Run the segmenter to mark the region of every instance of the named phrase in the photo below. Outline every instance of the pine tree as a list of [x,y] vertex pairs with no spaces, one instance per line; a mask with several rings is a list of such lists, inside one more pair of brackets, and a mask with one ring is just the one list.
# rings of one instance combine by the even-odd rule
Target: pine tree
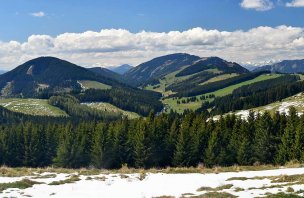
[[300,120],[297,126],[296,131],[295,138],[294,151],[294,155],[295,159],[296,159],[302,162],[304,161],[304,116],[302,115]]
[[105,136],[106,127],[103,123],[99,123],[96,128],[94,132],[93,138],[93,142],[91,154],[91,165],[97,168],[104,168],[103,164],[104,158],[104,148],[106,140],[106,134]]
[[290,114],[287,118],[287,124],[283,135],[281,139],[281,144],[279,145],[279,149],[276,158],[276,162],[282,164],[283,164],[291,160],[296,159],[296,157],[294,151],[295,142],[296,126],[298,122],[298,117],[295,108],[290,108],[289,113]]
[[59,145],[57,149],[57,153],[56,156],[53,161],[55,166],[62,167],[71,168],[73,165],[71,153],[72,152],[73,142],[74,137],[72,135],[72,131],[71,133],[72,128],[70,123],[69,123],[62,132],[60,137],[59,138]]
[[271,163],[273,158],[272,147],[272,139],[271,135],[272,127],[272,120],[268,112],[266,112],[256,120],[256,129],[255,134],[254,149],[254,153],[255,161],[262,163]]
[[145,135],[146,127],[144,122],[139,122],[139,126],[138,126],[137,130],[134,135],[134,144],[133,148],[134,148],[133,154],[134,160],[134,166],[137,168],[141,168],[145,167],[145,163],[148,157],[147,154],[147,149],[145,146]]

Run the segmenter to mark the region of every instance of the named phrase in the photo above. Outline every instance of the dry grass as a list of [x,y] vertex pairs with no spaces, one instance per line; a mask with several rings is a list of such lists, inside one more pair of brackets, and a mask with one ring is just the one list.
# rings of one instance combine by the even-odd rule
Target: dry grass
[[71,176],[70,177],[70,178],[64,180],[51,182],[49,185],[60,185],[65,184],[74,183],[78,181],[80,181],[80,179],[78,175],[73,175]]
[[[193,167],[169,167],[162,169],[158,169],[154,168],[150,169],[140,169],[128,168],[126,165],[119,169],[108,170],[104,169],[88,169],[84,168],[80,169],[71,169],[50,167],[44,168],[27,168],[23,167],[19,168],[12,168],[4,166],[0,167],[0,177],[9,177],[32,176],[39,176],[39,174],[47,172],[52,173],[56,173],[75,174],[87,176],[93,175],[108,174],[132,174],[137,173],[141,174],[154,173],[175,174],[190,173],[203,173],[201,174],[210,173],[237,172],[244,171],[252,171],[269,170],[283,168],[280,166],[267,165],[249,166],[236,166],[238,165],[227,167],[219,167],[219,166],[212,168],[207,168],[203,166]],[[286,164],[285,168],[299,168],[304,166],[301,164],[296,164]],[[246,178],[231,178],[228,180],[235,180],[239,179],[240,180]]]
[[41,184],[40,182],[36,182],[28,179],[23,179],[23,180],[10,183],[0,183],[0,192],[2,192],[7,189],[12,188],[24,189],[29,188],[36,184]]
[[206,193],[202,195],[196,196],[192,196],[189,198],[235,198],[237,197],[233,195],[225,192],[208,192],[210,193]]
[[207,187],[201,187],[198,189],[197,190],[198,192],[203,191],[220,191],[225,189],[229,189],[233,187],[233,185],[231,184],[227,184],[225,185],[219,186],[215,188]]

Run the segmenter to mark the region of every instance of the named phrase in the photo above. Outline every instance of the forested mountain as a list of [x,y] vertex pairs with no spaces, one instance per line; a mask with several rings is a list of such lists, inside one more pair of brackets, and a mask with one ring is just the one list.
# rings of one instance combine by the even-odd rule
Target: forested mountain
[[201,58],[200,57],[187,54],[173,54],[164,56],[153,59],[136,67],[132,69],[124,75],[127,79],[135,85],[138,86],[140,85],[155,84],[160,80],[173,73],[175,74],[175,77],[179,77],[192,76],[196,74],[200,74],[205,71],[204,76],[206,76],[206,72],[210,73],[210,78],[220,74],[234,73],[239,74],[248,73],[249,71],[236,63],[228,62],[222,59],[217,57],[213,57]]
[[268,65],[256,68],[255,71],[267,71],[283,73],[303,73],[304,71],[304,59],[300,60],[285,60],[278,63],[272,64],[273,65]]
[[122,75],[124,74],[133,68],[133,66],[126,64],[121,65],[116,67],[112,66],[114,67],[108,67],[108,69],[114,72]]
[[0,75],[6,73],[8,71],[2,70],[0,70]]
[[11,71],[4,74],[0,76],[0,87],[2,96],[33,96],[37,95],[40,91],[47,90],[51,92],[64,92],[68,90],[80,89],[80,86],[77,81],[80,80],[91,80],[100,82],[111,86],[119,84],[118,82],[112,79],[105,74],[97,74],[84,68],[63,60],[57,58],[51,57],[41,57],[27,62],[19,66]]
[[184,66],[193,64],[196,61],[200,59],[200,57],[187,54],[179,53],[177,54],[173,54],[155,58],[147,62],[141,64],[136,67],[135,67],[130,70],[124,75],[133,85],[138,86],[155,79],[158,79],[170,73],[174,72],[178,70],[182,67]]

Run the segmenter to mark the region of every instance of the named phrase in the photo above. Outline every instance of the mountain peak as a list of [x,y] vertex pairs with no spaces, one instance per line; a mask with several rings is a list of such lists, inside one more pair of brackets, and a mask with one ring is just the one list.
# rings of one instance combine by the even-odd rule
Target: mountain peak
[[33,96],[38,93],[41,87],[40,85],[44,85],[51,91],[58,91],[74,90],[79,88],[77,81],[82,80],[88,80],[95,81],[109,85],[113,85],[118,84],[118,81],[112,78],[108,75],[103,73],[97,74],[87,69],[64,60],[58,58],[52,57],[40,57],[29,61],[17,67],[11,71],[4,74],[0,76],[0,90],[2,90],[10,84],[10,88],[9,92],[14,96],[22,95],[24,96],[28,95]]

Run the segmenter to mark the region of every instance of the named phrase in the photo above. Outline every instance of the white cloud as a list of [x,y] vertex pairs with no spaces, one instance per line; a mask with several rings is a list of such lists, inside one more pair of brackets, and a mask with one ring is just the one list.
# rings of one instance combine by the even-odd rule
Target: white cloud
[[288,3],[286,3],[286,6],[289,7],[304,7],[304,0],[294,0]]
[[245,8],[246,9],[253,9],[259,11],[266,11],[272,9],[274,7],[274,3],[270,0],[242,0],[241,4],[240,2],[241,7]]
[[45,15],[45,13],[41,11],[33,13],[32,13],[29,15],[36,17],[44,17]]
[[245,31],[240,30],[234,31],[207,30],[199,27],[180,32],[181,31],[159,32],[148,32],[144,31],[135,33],[122,29],[104,29],[98,32],[90,31],[79,33],[66,33],[58,35],[54,37],[47,35],[32,35],[23,43],[15,41],[5,42],[0,42],[0,69],[10,69],[28,60],[41,56],[55,56],[75,63],[83,66],[104,65],[119,65],[125,63],[136,65],[155,57],[172,53],[181,52],[189,53],[203,57],[210,56],[219,56],[230,61],[259,63],[264,61],[275,60],[303,58],[304,50],[304,28],[300,27],[280,26],[274,28],[270,27],[258,27]]

